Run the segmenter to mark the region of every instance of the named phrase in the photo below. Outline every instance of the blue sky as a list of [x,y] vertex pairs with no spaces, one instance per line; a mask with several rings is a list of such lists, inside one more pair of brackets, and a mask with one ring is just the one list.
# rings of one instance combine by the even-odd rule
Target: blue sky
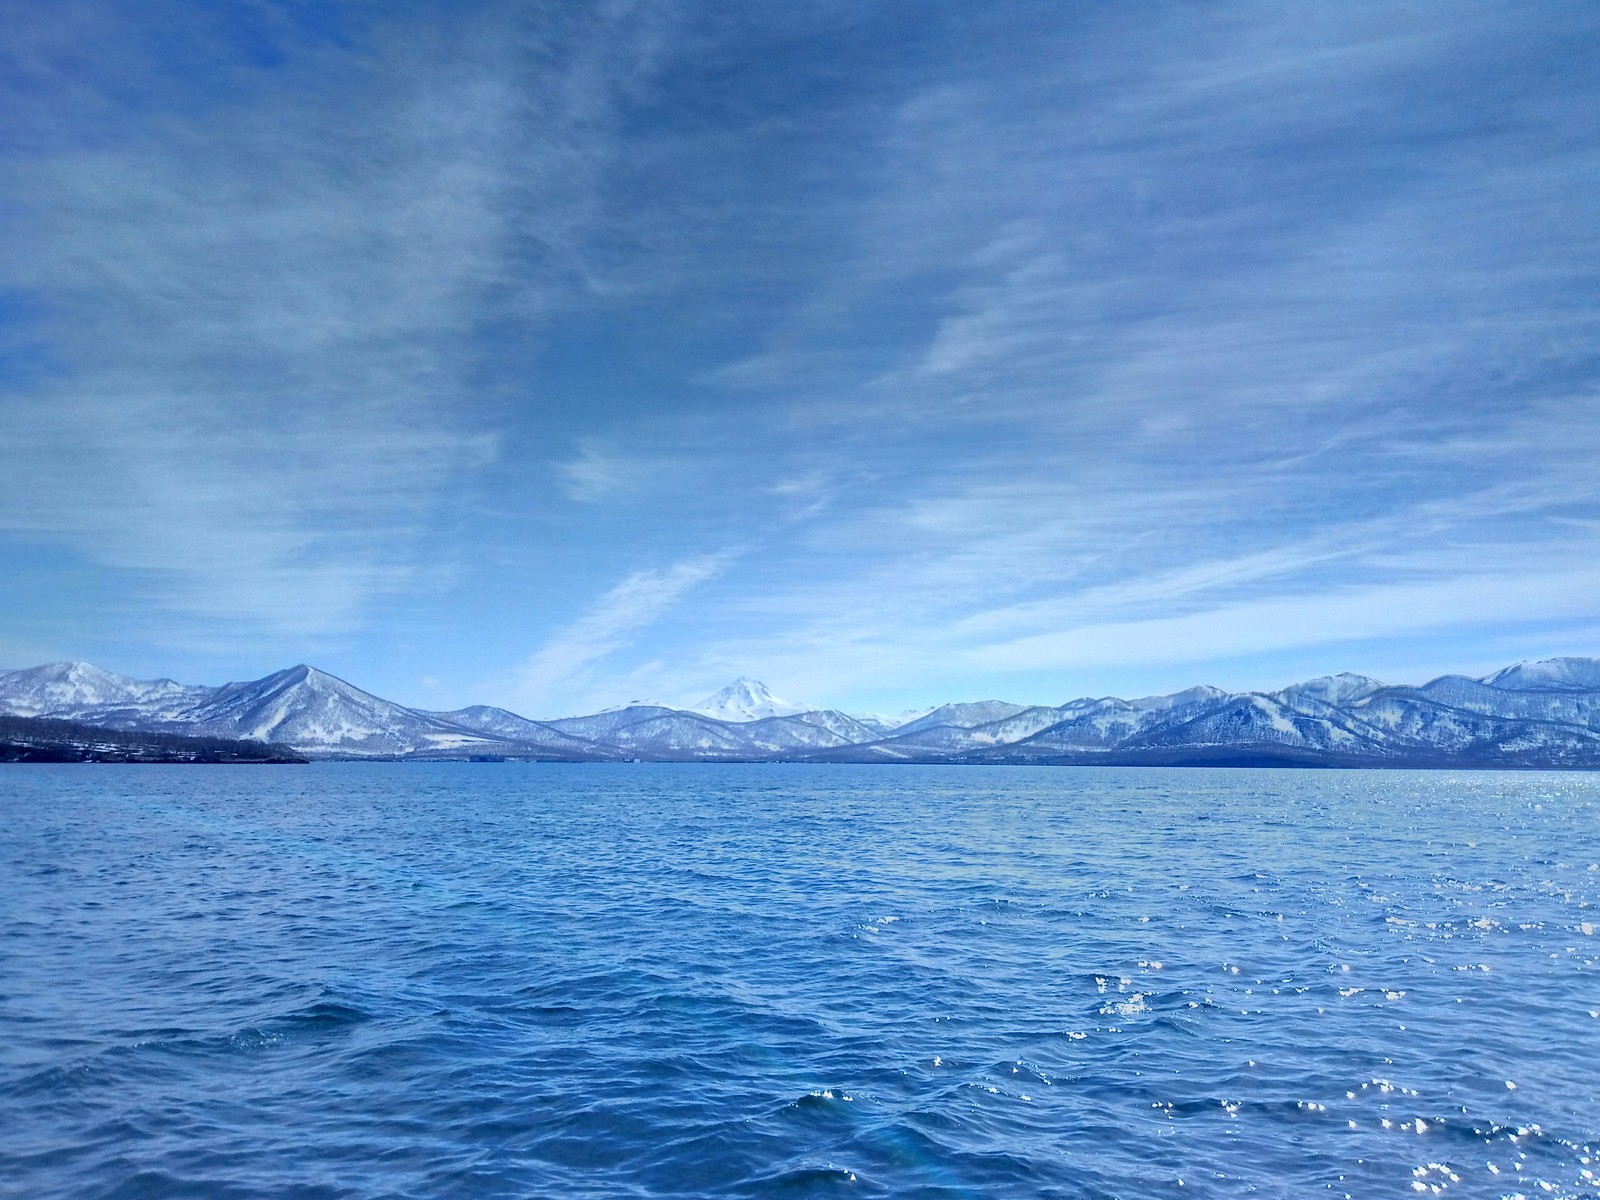
[[0,40],[0,667],[79,657],[128,673],[216,683],[307,660],[399,701],[436,709],[487,701],[542,717],[645,697],[685,703],[744,673],[793,698],[869,710],[992,696],[1043,702],[1214,684],[1262,688],[1345,668],[1400,682],[1556,654],[1600,654],[1600,8],[1591,3],[653,4],[12,2]]

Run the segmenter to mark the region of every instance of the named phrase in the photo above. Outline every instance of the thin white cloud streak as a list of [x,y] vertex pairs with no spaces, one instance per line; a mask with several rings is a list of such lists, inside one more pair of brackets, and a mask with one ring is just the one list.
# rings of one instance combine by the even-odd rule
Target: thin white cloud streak
[[[737,596],[702,621],[711,635],[677,674],[686,680],[753,672],[796,694],[836,699],[862,689],[943,687],[957,677],[984,678],[987,690],[1003,692],[1007,678],[1093,665],[1203,662],[1389,636],[1480,637],[1532,621],[1567,621],[1600,617],[1600,603],[1579,577],[1562,574],[1556,564],[1592,562],[1600,552],[1589,523],[1560,521],[1536,542],[1521,537],[1522,520],[1570,504],[1593,505],[1596,482],[1559,473],[1542,479],[1504,481],[1452,500],[1425,501],[1369,520],[1326,526],[1314,536],[1237,555],[1167,566],[1165,554],[1146,560],[1142,573],[1116,556],[1134,542],[1118,524],[1083,536],[1067,513],[1006,537],[1038,496],[970,495],[943,508],[930,529],[959,548],[944,554],[880,556],[876,567],[798,587],[791,579],[765,587],[749,572]],[[852,530],[852,542],[868,547],[906,543],[911,528],[888,515]],[[1007,604],[1005,597],[1025,589],[1044,593],[1036,598]],[[1097,658],[1087,652],[1098,638],[1115,649]],[[1142,523],[1160,511],[1140,508],[1132,519]],[[1052,646],[1069,646],[1079,658],[1049,653]],[[921,501],[913,519],[931,526]]]
[[1581,475],[1556,469],[1534,480],[1508,480],[1451,497],[1400,506],[1376,518],[1330,523],[1288,543],[1223,558],[1201,559],[1143,574],[1131,574],[1039,600],[976,611],[951,623],[950,631],[955,637],[981,636],[1095,620],[1103,614],[1168,611],[1239,595],[1302,588],[1308,575],[1365,578],[1397,572],[1412,574],[1461,574],[1488,559],[1510,576],[1526,571],[1533,579],[1551,563],[1593,550],[1578,537],[1545,535],[1530,545],[1511,533],[1509,525],[1571,506],[1591,506],[1600,501],[1600,482],[1585,470]]
[[[536,321],[557,299],[585,286],[581,244],[596,219],[598,176],[615,147],[608,106],[633,73],[649,21],[618,34],[615,11],[564,23],[567,55],[559,65],[541,58],[548,30],[537,20],[491,11],[457,20],[374,31],[362,53],[296,44],[276,72],[224,71],[223,99],[138,109],[107,99],[83,77],[52,74],[50,49],[11,48],[36,71],[29,112],[39,152],[1,164],[0,196],[13,210],[0,238],[6,285],[38,298],[36,334],[56,368],[8,396],[0,434],[0,531],[59,542],[125,578],[130,604],[301,643],[361,626],[380,602],[405,604],[448,587],[456,566],[447,536],[453,509],[499,443],[476,403],[482,362],[473,335],[486,316]],[[139,39],[99,30],[108,73],[160,72],[140,58]],[[117,136],[86,139],[76,121],[113,120]]]
[[[1043,438],[1075,438],[1086,453],[1202,456],[1242,468],[1241,450],[1281,441],[1292,454],[1361,413],[1388,413],[1472,361],[1490,369],[1509,338],[1564,322],[1571,337],[1595,326],[1592,312],[1556,314],[1525,295],[1552,278],[1547,256],[1521,261],[1492,226],[1593,172],[1593,155],[1573,150],[1487,176],[1447,142],[1436,182],[1401,158],[1391,180],[1378,181],[1370,159],[1345,151],[1367,181],[1342,187],[1306,169],[1314,153],[1284,142],[1293,133],[1322,143],[1357,130],[1395,134],[1382,98],[1438,74],[1450,51],[1493,35],[1493,24],[1468,21],[1448,35],[1365,14],[1254,9],[1156,26],[1141,60],[1108,59],[1111,79],[1095,99],[1039,125],[1040,96],[1070,97],[1061,81],[1031,77],[936,89],[903,106],[885,141],[883,186],[868,209],[859,252],[812,307],[835,311],[836,334],[858,319],[872,280],[916,279],[917,272],[961,270],[928,342],[865,389],[819,388],[803,405],[848,426],[873,413],[913,427],[954,419],[973,429],[1029,425]],[[803,372],[808,344],[802,325],[778,331],[772,381]],[[1438,435],[1437,417],[1472,419],[1471,402],[1454,414],[1398,423],[1407,436]],[[1546,210],[1527,226],[1533,239],[1553,229]]]
[[[1495,20],[1470,20],[1443,37],[1364,16],[1252,9],[1231,35],[1149,56],[1136,83],[1095,108],[1029,123],[1045,105],[1013,102],[1005,81],[935,89],[902,107],[884,144],[882,187],[839,220],[857,220],[856,250],[760,351],[725,368],[719,382],[793,395],[797,427],[846,454],[835,466],[902,484],[914,500],[887,504],[869,493],[811,529],[785,580],[745,591],[727,624],[775,625],[773,634],[718,642],[706,658],[771,673],[782,686],[826,692],[828,678],[921,677],[975,635],[1053,636],[1061,626],[1107,628],[1106,611],[1173,612],[1280,594],[1292,601],[1345,578],[1404,589],[1419,575],[1470,580],[1485,557],[1507,565],[1487,610],[1520,621],[1519,588],[1533,610],[1561,618],[1539,581],[1552,560],[1595,553],[1557,525],[1597,506],[1591,255],[1572,255],[1569,239],[1594,249],[1594,223],[1562,199],[1597,168],[1594,151],[1535,114],[1528,126],[1546,142],[1492,133],[1515,161],[1485,172],[1470,106],[1447,101],[1462,46],[1494,61]],[[937,302],[929,334],[877,374],[872,350],[855,354],[856,385],[841,387],[837,345],[894,286]],[[1417,88],[1440,93],[1413,129],[1384,99]],[[1345,145],[1357,183],[1293,138]],[[1470,612],[1434,625],[1396,621],[1399,632],[1482,629]],[[972,652],[965,669],[1005,675],[1029,664]],[[942,293],[918,284],[935,271],[961,280]],[[1045,94],[1050,82],[1023,78],[1016,94]],[[1579,304],[1551,299],[1561,288],[1580,289]],[[1355,152],[1354,134],[1388,135]]]
[[[826,139],[827,155],[871,167],[793,218],[840,232],[794,261],[708,253],[711,276],[726,262],[783,280],[793,300],[765,317],[750,351],[695,377],[747,400],[743,472],[718,470],[719,489],[695,489],[705,470],[651,481],[685,523],[724,508],[731,480],[763,480],[743,494],[753,521],[789,534],[742,563],[739,589],[719,589],[689,630],[643,640],[654,691],[695,690],[742,671],[802,696],[981,676],[995,690],[1031,668],[1000,655],[984,667],[980,648],[1150,620],[1189,619],[1275,598],[1311,605],[1346,588],[1450,586],[1498,563],[1501,593],[1538,593],[1550,562],[1595,551],[1565,524],[1600,501],[1592,376],[1594,304],[1551,301],[1563,287],[1592,297],[1593,224],[1565,200],[1596,166],[1587,138],[1562,138],[1543,111],[1512,111],[1485,134],[1459,79],[1497,62],[1503,12],[1477,11],[1442,35],[1427,13],[1245,5],[1119,29],[1103,57],[1092,40],[1008,72],[976,49],[967,77],[920,86],[850,146]],[[657,419],[630,413],[634,441],[671,437],[681,462],[725,463],[727,444],[693,413],[670,406]],[[669,209],[683,233],[728,223],[715,203]],[[611,700],[626,699],[635,668],[619,654]],[[798,482],[828,479],[820,509]],[[1486,627],[1446,621],[1418,638]]]
[[[714,589],[690,630],[662,621],[576,672],[697,692],[746,670],[784,691],[824,697],[845,684],[972,674],[975,646],[1313,596],[1350,582],[1413,587],[1417,578],[1469,578],[1488,560],[1530,587],[1559,554],[1594,555],[1569,523],[1594,514],[1593,217],[1581,208],[1596,167],[1589,93],[1559,105],[1522,68],[1514,89],[1482,71],[1567,18],[1533,19],[1505,8],[1472,8],[1444,29],[1426,8],[1236,5],[1168,9],[1136,22],[1110,9],[1059,26],[1031,12],[993,43],[887,76],[868,65],[860,91],[773,111],[762,90],[701,92],[632,146],[612,127],[609,105],[661,48],[623,9],[549,55],[518,58],[514,22],[376,57],[375,79],[391,80],[331,119],[338,104],[239,115],[153,132],[133,148],[46,163],[39,194],[60,210],[38,278],[137,299],[72,345],[81,397],[52,384],[20,408],[19,474],[0,484],[0,514],[131,567],[169,601],[202,612],[337,628],[382,596],[404,596],[441,570],[416,547],[438,520],[440,500],[495,451],[462,384],[473,315],[490,307],[531,320],[573,296],[667,296],[733,363],[675,362],[671,337],[660,338],[660,393],[618,404],[556,445],[578,447],[554,473],[558,489],[587,509],[558,535],[569,543],[614,537],[623,500],[659,505],[695,546],[771,536],[771,547],[741,560],[739,589]],[[52,420],[84,449],[65,474],[53,469]],[[174,128],[217,157],[214,170],[164,147]],[[156,331],[143,355],[127,364],[91,352]],[[695,390],[671,386],[685,373],[740,402],[703,406]],[[296,189],[273,187],[262,162],[291,164]],[[232,397],[237,429],[215,418],[214,395]],[[648,526],[629,528],[630,552],[650,553]],[[106,513],[95,484],[121,498],[130,514]],[[191,372],[197,386],[163,395],[167,380]],[[237,383],[237,366],[285,381]],[[811,127],[792,144],[766,131]],[[273,590],[306,591],[303,611]]]
[[[1202,680],[1209,666],[1315,650],[1328,670],[1345,669],[1353,650],[1399,638],[1408,643],[1407,655],[1420,661],[1432,646],[1508,639],[1515,630],[1556,625],[1591,633],[1600,617],[1600,571],[1577,570],[1496,575],[1470,574],[1402,584],[1340,588],[1201,607],[1182,616],[1080,623],[1004,642],[974,644],[953,638],[938,624],[908,625],[888,636],[882,621],[853,623],[844,615],[789,628],[782,638],[727,639],[710,645],[673,675],[685,684],[756,670],[782,691],[848,707],[852,695],[893,692],[919,703],[985,695],[1039,702],[1061,702],[1085,691],[1076,678],[1089,673],[1099,680],[1152,667],[1177,686]],[[1435,672],[1466,666],[1431,652]],[[982,680],[961,693],[949,692],[963,680]],[[1581,653],[1582,644],[1557,641],[1557,645]],[[1040,687],[1051,674],[1059,682]]]
[[[1177,19],[1106,58],[1104,86],[1075,91],[1060,77],[1002,72],[928,89],[900,106],[876,137],[872,186],[829,208],[829,222],[850,231],[757,350],[708,375],[724,387],[788,400],[792,432],[835,452],[831,473],[876,484],[840,498],[763,577],[746,568],[739,595],[706,616],[689,673],[743,669],[800,695],[980,675],[996,684],[1042,666],[989,648],[1161,620],[1190,621],[1193,640],[1171,652],[1209,657],[1321,644],[1325,627],[1372,639],[1383,631],[1326,607],[1352,587],[1372,601],[1478,586],[1496,621],[1571,618],[1544,581],[1553,561],[1593,559],[1594,545],[1555,524],[1596,507],[1593,276],[1594,222],[1570,202],[1597,167],[1591,143],[1530,108],[1484,136],[1472,103],[1453,98],[1466,76],[1497,62],[1501,13],[1481,10],[1442,34],[1427,14],[1249,6]],[[1206,616],[1279,600],[1306,616],[1266,609],[1258,646],[1207,633]],[[1436,624],[1394,611],[1396,632],[1421,638],[1487,629],[1472,610],[1444,604]],[[911,337],[874,342],[859,333],[909,296]]]
[[498,689],[508,705],[519,707],[520,711],[563,714],[582,708],[582,696],[593,688],[591,665],[626,647],[695,589],[724,572],[740,552],[731,550],[686,559],[666,568],[636,571],[601,597],[588,612],[554,634]]
[[636,500],[690,486],[703,485],[704,446],[687,452],[664,438],[653,438],[648,448],[631,444],[627,437],[579,437],[574,455],[553,465],[557,478],[565,497],[589,506]]
[[597,503],[634,490],[642,484],[637,462],[608,451],[605,446],[593,439],[581,439],[575,457],[556,465],[564,488],[569,498],[586,503]]
[[[1542,474],[1493,482],[1472,491],[1395,506],[1380,516],[1322,524],[1309,534],[1228,557],[1198,557],[1215,543],[1204,536],[1225,492],[1133,491],[1106,505],[1094,488],[1043,490],[1036,484],[976,487],[942,497],[918,496],[814,530],[802,554],[785,545],[774,563],[744,563],[739,586],[697,614],[697,639],[672,652],[673,670],[655,672],[651,686],[657,696],[697,693],[730,675],[750,672],[793,694],[836,699],[862,689],[946,687],[957,676],[983,677],[985,690],[1004,693],[1007,679],[1048,669],[1046,656],[984,656],[979,647],[1123,625],[1173,612],[1204,625],[1204,614],[1282,594],[1310,607],[1294,640],[1263,626],[1259,644],[1248,646],[1249,622],[1230,642],[1188,637],[1171,660],[1201,662],[1238,653],[1316,646],[1332,624],[1305,599],[1397,579],[1407,587],[1436,586],[1443,595],[1481,579],[1487,562],[1501,574],[1486,597],[1551,594],[1540,581],[1555,563],[1593,560],[1597,550],[1588,524],[1548,518],[1570,507],[1593,508],[1600,485],[1577,453]],[[1437,623],[1396,623],[1396,632],[1450,635],[1569,611],[1540,602],[1531,611],[1485,603],[1463,620],[1456,608],[1441,607]],[[1196,530],[1194,551],[1175,565],[1168,549],[1141,530]],[[1536,540],[1523,536],[1529,519],[1553,526]],[[596,686],[612,703],[633,694],[620,682],[609,690]],[[1238,497],[1241,504],[1270,497],[1270,487]],[[940,699],[942,692],[908,694],[907,700]],[[1364,636],[1382,636],[1379,621]]]
[[1085,626],[970,649],[965,656],[973,666],[986,671],[1055,670],[1162,663],[1195,663],[1302,648],[1493,625],[1556,620],[1591,620],[1600,614],[1600,569],[1587,569],[1534,576],[1470,575],[1443,580],[1352,589],[1329,594],[1264,599],[1176,617]]

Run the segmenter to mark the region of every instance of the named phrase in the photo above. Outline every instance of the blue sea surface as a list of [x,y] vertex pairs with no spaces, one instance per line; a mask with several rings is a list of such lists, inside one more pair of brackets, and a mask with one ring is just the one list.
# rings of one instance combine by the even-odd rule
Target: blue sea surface
[[0,1195],[23,1197],[873,1197],[1600,1196],[1600,776],[1575,774],[716,765],[339,764],[304,767],[0,767]]

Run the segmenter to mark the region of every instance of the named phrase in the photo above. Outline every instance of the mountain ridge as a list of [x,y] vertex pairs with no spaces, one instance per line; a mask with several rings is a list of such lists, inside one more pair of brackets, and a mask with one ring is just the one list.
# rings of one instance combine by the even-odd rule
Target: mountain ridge
[[166,735],[243,739],[281,744],[310,759],[499,758],[576,761],[774,761],[1248,764],[1359,766],[1563,767],[1600,769],[1600,659],[1566,657],[1514,664],[1480,678],[1446,674],[1419,685],[1394,685],[1351,673],[1322,676],[1270,692],[1229,692],[1207,685],[1136,699],[1084,697],[1053,706],[990,700],[952,703],[905,713],[901,723],[783,702],[759,681],[743,676],[692,708],[636,703],[592,714],[539,720],[483,704],[440,713],[399,705],[307,664],[216,687],[130,678],[78,661],[0,672],[0,716],[68,720],[100,728]]

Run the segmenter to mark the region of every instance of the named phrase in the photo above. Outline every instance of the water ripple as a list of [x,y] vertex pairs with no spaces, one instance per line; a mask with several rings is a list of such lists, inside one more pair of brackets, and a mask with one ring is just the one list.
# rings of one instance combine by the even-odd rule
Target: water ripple
[[1554,774],[389,764],[255,772],[233,768],[10,767],[0,782],[0,1194],[33,1197],[805,1197],[1600,1196],[1600,777]]

